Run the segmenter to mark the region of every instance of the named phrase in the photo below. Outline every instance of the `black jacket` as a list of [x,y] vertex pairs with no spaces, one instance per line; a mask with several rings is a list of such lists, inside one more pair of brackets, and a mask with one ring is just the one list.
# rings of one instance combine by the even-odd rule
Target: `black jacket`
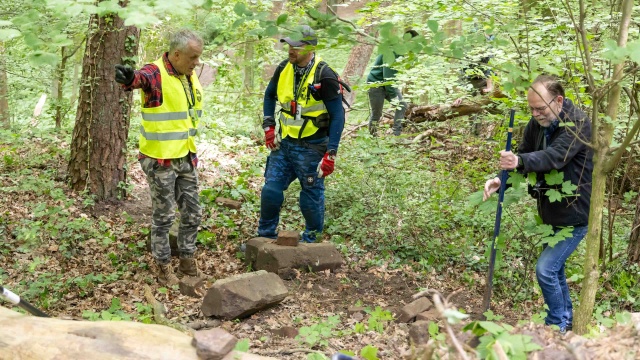
[[[535,172],[542,195],[537,197],[538,211],[544,223],[554,226],[580,226],[587,225],[590,206],[590,200],[592,184],[593,152],[584,142],[588,143],[591,139],[591,123],[587,115],[566,98],[559,116],[560,122],[573,122],[573,126],[559,126],[551,133],[550,140],[545,144],[544,128],[532,117],[525,129],[522,141],[518,148],[518,155],[522,158],[523,166],[517,170],[524,174]],[[558,185],[549,186],[544,183],[544,175],[554,169],[564,173],[564,181],[569,181],[578,187],[574,192],[575,196],[564,196],[561,201],[550,202],[549,197],[543,194],[549,188],[562,186]],[[533,196],[535,192],[530,184],[530,192]],[[576,136],[583,141],[579,141]]]

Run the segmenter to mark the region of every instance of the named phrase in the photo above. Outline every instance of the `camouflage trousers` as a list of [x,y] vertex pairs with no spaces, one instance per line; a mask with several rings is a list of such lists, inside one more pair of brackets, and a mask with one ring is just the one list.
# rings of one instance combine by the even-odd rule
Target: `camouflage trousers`
[[161,166],[155,158],[141,158],[140,162],[142,169],[147,176],[147,180],[150,188],[152,203],[151,245],[153,257],[160,263],[166,263],[170,261],[171,253],[169,238],[169,231],[175,221],[176,211],[176,203],[180,214],[180,222],[177,243],[180,257],[192,257],[195,252],[198,228],[200,224],[202,215],[198,192],[198,174],[188,155],[180,159],[172,159],[169,166]]

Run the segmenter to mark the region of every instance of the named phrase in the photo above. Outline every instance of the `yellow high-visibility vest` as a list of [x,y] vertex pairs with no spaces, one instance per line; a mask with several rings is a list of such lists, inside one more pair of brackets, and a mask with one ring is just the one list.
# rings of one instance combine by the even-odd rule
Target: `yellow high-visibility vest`
[[[296,121],[295,116],[291,115],[291,101],[294,100],[294,65],[289,62],[282,71],[279,78],[277,86],[277,94],[278,100],[283,111],[280,112],[280,120],[281,134],[282,138],[289,136],[295,139],[308,137],[314,134],[319,130],[309,118],[315,118],[328,112],[323,102],[315,100],[309,93],[309,85],[313,83],[317,67],[322,58],[316,57],[315,62],[311,69],[305,78],[301,80],[299,87],[299,94],[296,100],[297,106],[301,106],[301,118]],[[304,123],[304,130],[302,127]]]
[[182,158],[190,152],[196,153],[195,137],[202,112],[202,103],[203,89],[195,73],[190,74],[193,98],[186,92],[179,77],[169,75],[164,65],[164,61],[161,57],[153,63],[161,70],[162,103],[159,107],[148,108],[142,107],[142,118],[139,143],[141,153],[150,157],[158,159],[171,159]]

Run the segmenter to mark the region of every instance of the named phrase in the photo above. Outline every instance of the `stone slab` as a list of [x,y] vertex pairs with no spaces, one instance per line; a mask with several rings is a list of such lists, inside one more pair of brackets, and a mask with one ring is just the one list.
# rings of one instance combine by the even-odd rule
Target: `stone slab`
[[292,231],[281,231],[278,233],[278,237],[276,241],[276,244],[282,246],[292,246],[294,247],[299,245],[300,238],[300,234],[298,232]]
[[224,207],[237,210],[241,208],[242,202],[222,197],[217,197],[215,201],[218,204]]
[[343,260],[340,253],[332,243],[300,243],[297,247],[281,246],[273,243],[271,239],[263,238],[254,238],[246,242],[245,263],[255,270],[263,270],[275,273],[284,279],[291,279],[295,277],[295,269],[306,271],[310,270],[315,272],[327,270],[334,271],[342,266]]
[[201,310],[205,316],[215,316],[220,318],[229,319],[243,318],[259,311],[275,305],[283,300],[288,294],[288,290],[281,279],[275,274],[263,270],[250,273],[245,273],[218,280],[213,285],[207,292],[202,303]]

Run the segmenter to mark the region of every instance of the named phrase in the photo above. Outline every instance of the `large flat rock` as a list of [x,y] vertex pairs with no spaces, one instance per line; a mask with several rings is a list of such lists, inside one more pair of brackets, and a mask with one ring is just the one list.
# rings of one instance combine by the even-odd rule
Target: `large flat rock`
[[227,319],[243,318],[259,311],[277,304],[283,300],[288,294],[288,290],[281,279],[275,274],[264,271],[258,271],[256,272],[241,274],[216,281],[208,291],[203,300],[201,310],[205,316],[214,316]]
[[[103,360],[146,360],[150,359],[169,360],[197,360],[202,358],[198,356],[196,348],[193,344],[194,338],[170,327],[154,324],[147,324],[124,321],[75,321],[52,318],[42,318],[22,314],[0,306],[0,360],[73,360],[80,359]],[[251,354],[232,351],[224,355],[231,347],[220,348],[220,344],[213,343],[208,346],[218,346],[221,350],[219,355],[225,359],[265,360],[274,359]]]
[[255,238],[250,240],[246,243],[245,262],[255,270],[263,270],[275,273],[284,279],[291,279],[295,277],[295,273],[293,269],[317,271],[329,270],[334,271],[342,265],[343,261],[342,256],[333,244],[329,243],[301,243],[295,247],[278,245],[268,238]]

